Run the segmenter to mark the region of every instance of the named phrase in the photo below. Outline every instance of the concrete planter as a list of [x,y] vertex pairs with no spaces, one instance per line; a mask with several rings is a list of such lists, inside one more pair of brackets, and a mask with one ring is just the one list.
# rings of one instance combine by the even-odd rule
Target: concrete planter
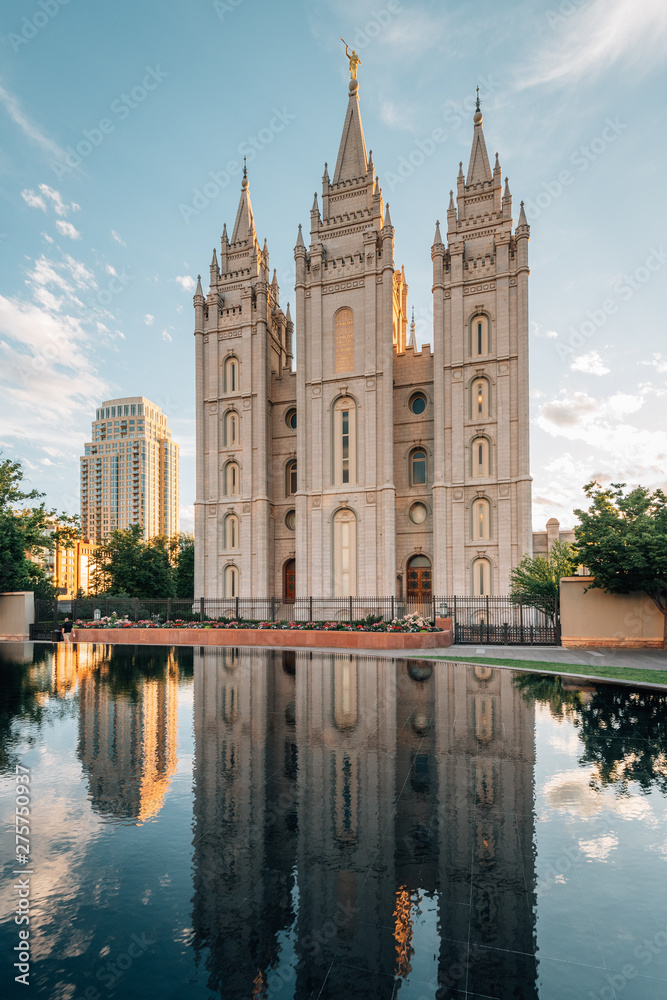
[[449,646],[454,642],[450,618],[440,620],[447,623],[440,632],[405,633],[395,632],[357,632],[314,630],[304,631],[283,629],[279,630],[263,629],[151,629],[133,628],[75,629],[75,641],[90,643],[156,644],[179,645],[289,647],[320,647],[350,649],[390,650],[405,649],[429,649]]

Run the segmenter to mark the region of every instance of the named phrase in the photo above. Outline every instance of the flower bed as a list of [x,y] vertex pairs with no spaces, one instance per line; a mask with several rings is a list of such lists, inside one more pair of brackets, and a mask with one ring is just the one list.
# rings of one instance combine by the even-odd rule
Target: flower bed
[[107,643],[228,646],[294,647],[390,650],[437,648],[451,646],[453,639],[451,619],[439,619],[437,627],[426,621],[421,628],[415,620],[418,616],[410,616],[411,620],[404,619],[400,622],[376,622],[365,625],[330,622],[253,623],[244,621],[234,622],[171,622],[162,624],[153,621],[135,622],[124,619],[101,619],[93,623],[74,622],[74,642]]
[[280,621],[276,622],[243,620],[230,620],[224,619],[200,621],[169,620],[164,622],[149,620],[131,621],[128,616],[123,617],[114,614],[94,621],[76,620],[73,625],[74,629],[117,629],[121,628],[144,629],[216,629],[318,631],[390,633],[438,632],[442,630],[417,614],[409,615],[402,619],[364,623],[332,621]]

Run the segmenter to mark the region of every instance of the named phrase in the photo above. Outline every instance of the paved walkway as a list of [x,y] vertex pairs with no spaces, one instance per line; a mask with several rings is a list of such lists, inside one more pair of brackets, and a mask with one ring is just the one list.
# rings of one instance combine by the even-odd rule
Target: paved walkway
[[501,659],[528,660],[555,663],[584,665],[588,668],[599,666],[610,666],[622,668],[641,668],[649,670],[667,670],[667,650],[653,649],[638,650],[601,648],[597,649],[578,649],[555,646],[497,646],[454,645],[448,648],[427,650],[421,655],[445,655],[475,662],[483,662],[484,657]]

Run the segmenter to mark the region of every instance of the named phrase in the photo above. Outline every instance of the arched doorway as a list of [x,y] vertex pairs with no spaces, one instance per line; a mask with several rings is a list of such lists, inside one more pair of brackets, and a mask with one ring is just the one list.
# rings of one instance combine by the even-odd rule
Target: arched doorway
[[428,557],[424,555],[415,555],[409,560],[407,570],[407,579],[406,596],[408,601],[412,600],[421,601],[430,600],[432,593],[431,563]]
[[286,603],[294,603],[295,599],[295,559],[290,559],[285,562],[283,570],[283,601]]

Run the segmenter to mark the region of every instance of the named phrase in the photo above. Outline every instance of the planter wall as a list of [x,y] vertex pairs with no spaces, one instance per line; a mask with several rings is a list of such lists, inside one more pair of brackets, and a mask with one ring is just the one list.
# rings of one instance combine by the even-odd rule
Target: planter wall
[[75,642],[108,643],[187,645],[289,647],[305,647],[386,650],[413,649],[429,649],[447,647],[453,643],[452,619],[439,619],[448,625],[440,632],[394,633],[382,632],[355,632],[316,630],[228,629],[189,629],[95,628],[89,629],[81,628],[75,629]]

